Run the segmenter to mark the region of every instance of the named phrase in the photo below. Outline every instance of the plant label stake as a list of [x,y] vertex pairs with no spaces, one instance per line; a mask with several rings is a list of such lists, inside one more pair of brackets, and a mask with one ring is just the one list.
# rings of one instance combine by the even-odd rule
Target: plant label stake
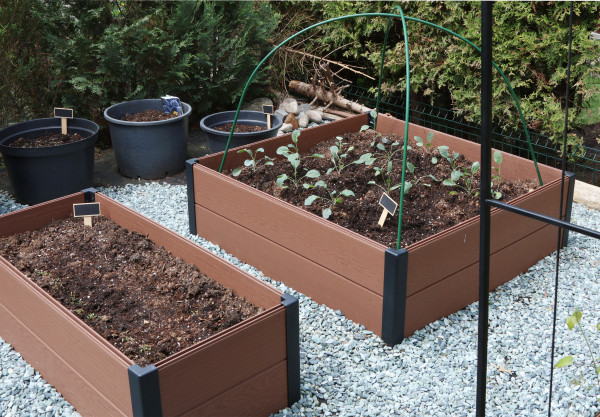
[[273,113],[274,109],[272,105],[263,105],[263,113],[267,115],[267,129],[270,129],[271,127],[271,116]]
[[54,108],[54,117],[56,118],[60,118],[61,120],[61,133],[65,135],[67,134],[67,119],[72,119],[73,117],[73,109],[65,108]]
[[92,216],[100,216],[100,203],[96,202],[92,202],[94,203],[89,203],[73,204],[73,215],[75,218],[80,217],[84,217],[84,226],[92,227]]
[[379,205],[383,207],[383,211],[377,224],[381,227],[383,227],[385,221],[388,214],[393,216],[398,206],[398,204],[385,193],[383,193],[379,201]]

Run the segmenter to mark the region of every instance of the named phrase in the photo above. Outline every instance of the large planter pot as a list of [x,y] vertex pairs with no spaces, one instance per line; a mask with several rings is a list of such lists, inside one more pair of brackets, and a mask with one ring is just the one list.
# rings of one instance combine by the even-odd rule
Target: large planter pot
[[[271,128],[267,130],[267,118],[264,113],[256,111],[242,110],[239,114],[236,126],[243,125],[252,125],[264,127],[264,130],[256,132],[244,132],[234,133],[230,145],[230,149],[249,145],[260,140],[275,137],[283,122],[279,116],[271,115]],[[214,129],[215,127],[229,123],[232,123],[235,116],[236,111],[227,111],[213,114],[203,118],[200,123],[201,129],[206,133],[211,153],[221,152],[225,149],[230,132],[225,132]]]
[[298,400],[300,395],[298,305],[297,299],[279,292],[188,240],[92,189],[0,216],[0,235],[5,236],[42,227],[51,220],[72,216],[74,202],[99,201],[102,214],[125,228],[148,236],[152,241],[186,262],[195,265],[210,277],[265,311],[209,337],[152,365],[141,367],[137,365],[2,257],[0,263],[0,335],[9,343],[84,416],[268,415]]
[[22,137],[29,139],[61,132],[61,120],[57,118],[46,118],[32,120],[16,124],[0,130],[0,150],[5,161],[9,177],[16,199],[21,203],[31,205],[69,194],[93,186],[94,158],[94,146],[98,138],[98,125],[85,119],[74,118],[68,120],[68,133],[72,134],[76,133],[85,138],[81,141],[57,146],[37,148],[14,148],[7,145]]
[[[478,299],[479,216],[475,217],[399,250],[389,248],[217,172],[222,157],[221,153],[188,161],[188,194],[191,231],[206,238],[237,257],[331,308],[341,310],[346,316],[378,334],[389,344],[399,343],[404,337],[440,318],[457,311]],[[491,209],[491,290],[510,280],[556,249],[557,228],[505,211]],[[541,164],[540,169],[545,185],[514,200],[511,204],[558,218],[559,211],[561,171]],[[305,151],[321,141],[349,132],[355,132],[368,122],[366,114],[302,130],[301,151]],[[502,174],[505,179],[537,179],[535,169],[530,161],[503,152]],[[434,146],[446,145],[473,161],[479,160],[480,145],[440,132],[435,132]],[[376,129],[383,134],[404,132],[404,121],[380,114]],[[256,143],[249,148],[264,147],[266,156],[277,157],[277,148],[291,142],[290,134]],[[569,176],[565,190],[563,214],[570,219],[574,179]],[[232,148],[228,155],[225,169],[241,166],[245,157]],[[410,124],[409,138],[416,136],[426,137],[430,129]]]
[[180,172],[184,169],[187,151],[188,121],[192,106],[182,102],[184,114],[174,118],[160,121],[136,122],[121,120],[127,113],[133,114],[149,109],[163,111],[161,99],[142,99],[115,104],[104,111],[104,117],[108,121],[112,144],[118,168],[121,175],[132,178],[157,179]]

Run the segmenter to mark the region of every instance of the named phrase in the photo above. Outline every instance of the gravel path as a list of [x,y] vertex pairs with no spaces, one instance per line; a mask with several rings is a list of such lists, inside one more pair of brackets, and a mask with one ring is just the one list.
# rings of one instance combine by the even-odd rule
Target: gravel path
[[[310,298],[264,276],[260,271],[239,261],[204,239],[188,234],[186,186],[160,185],[155,183],[103,190],[110,196],[187,237],[280,289],[300,297],[302,400],[276,415],[319,416],[474,416],[477,345],[477,303],[427,326],[394,348],[388,347],[375,335],[347,319],[339,312],[313,302]],[[547,416],[555,257],[549,256],[526,272],[498,289],[490,296],[490,317],[487,416]],[[600,350],[600,333],[595,329],[600,320],[600,311],[597,307],[600,293],[600,241],[571,233],[569,247],[561,252],[561,265],[556,359],[568,354],[573,355],[575,366],[555,370],[552,416],[592,416],[600,410],[598,381],[594,379],[590,356],[580,333],[568,330],[564,320],[577,306],[583,313],[582,323],[597,354]],[[7,345],[0,338],[0,416],[78,416],[71,406]],[[575,203],[573,211],[573,222],[600,231],[600,213]],[[0,192],[0,214],[19,208],[6,194]]]

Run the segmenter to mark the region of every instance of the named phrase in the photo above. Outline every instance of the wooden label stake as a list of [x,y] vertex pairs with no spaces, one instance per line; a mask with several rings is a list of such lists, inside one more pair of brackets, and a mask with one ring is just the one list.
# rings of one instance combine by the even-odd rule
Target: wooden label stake
[[398,205],[391,197],[385,193],[383,193],[379,201],[379,205],[383,207],[383,211],[379,219],[378,224],[382,228],[384,224],[388,214],[394,215]]
[[54,117],[62,119],[61,120],[61,133],[65,135],[67,134],[67,119],[72,119],[73,117],[73,109],[65,108],[54,108]]
[[271,115],[273,114],[273,110],[274,110],[272,105],[263,105],[263,113],[266,114],[267,118],[267,129],[270,129],[271,127]]
[[83,203],[79,204],[73,204],[73,215],[75,218],[80,217],[84,217],[84,226],[88,227],[92,227],[92,217],[100,215],[100,203]]

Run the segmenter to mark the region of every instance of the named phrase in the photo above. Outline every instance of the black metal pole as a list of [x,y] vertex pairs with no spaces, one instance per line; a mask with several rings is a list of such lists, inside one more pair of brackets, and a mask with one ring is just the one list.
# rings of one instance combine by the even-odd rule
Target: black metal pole
[[490,207],[487,202],[490,195],[491,165],[492,97],[492,14],[493,2],[482,1],[481,6],[481,32],[482,36],[481,71],[481,171],[480,194],[480,244],[479,267],[479,303],[478,336],[477,382],[476,397],[476,417],[485,417],[486,399],[488,329],[489,287],[490,239]]

